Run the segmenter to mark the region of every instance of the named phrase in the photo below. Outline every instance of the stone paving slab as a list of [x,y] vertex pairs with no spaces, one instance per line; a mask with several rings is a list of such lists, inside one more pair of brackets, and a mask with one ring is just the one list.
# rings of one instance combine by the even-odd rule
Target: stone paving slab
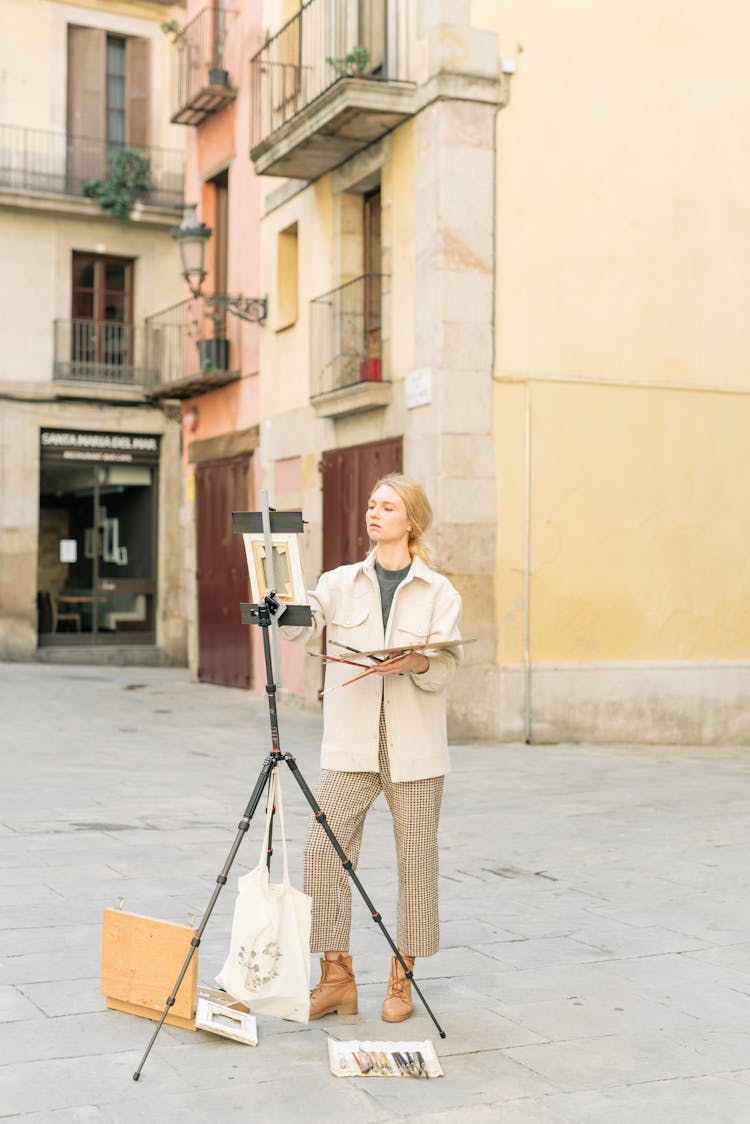
[[20,988],[13,986],[0,986],[0,1030],[16,1021],[35,1019],[39,1012],[30,998],[26,997]]
[[657,1082],[643,1082],[596,1091],[552,1096],[546,1102],[553,1111],[559,1112],[568,1124],[633,1124],[652,1121],[662,1124],[682,1124],[686,1121],[715,1120],[725,1124],[747,1124],[749,1117],[748,1087],[737,1080],[734,1074],[727,1075],[666,1080]]
[[[434,1040],[446,1077],[432,1082],[335,1079],[328,1073],[326,1038],[395,1037],[378,1015],[391,952],[355,892],[352,947],[360,988],[360,1013],[305,1026],[259,1017],[260,1045],[252,1049],[203,1033],[164,1026],[138,1084],[130,1079],[152,1032],[152,1023],[107,1009],[98,986],[102,910],[123,900],[130,911],[198,923],[270,745],[266,703],[244,692],[192,684],[182,670],[0,665],[0,746],[3,768],[0,810],[0,1118],[30,1124],[191,1124],[219,1121],[452,1124],[750,1124],[750,906],[745,891],[750,845],[746,792],[747,748],[456,745],[443,803],[441,883],[442,946],[438,955],[417,965],[419,983],[447,1037],[441,1040],[422,1006],[397,1034]],[[391,820],[382,800],[368,817],[359,875],[387,923],[395,915],[394,856]],[[260,834],[253,824],[217,906],[200,947],[201,979],[209,983],[223,961],[231,927],[235,877],[255,864]],[[309,784],[316,781],[320,720],[280,700],[282,747],[294,753]],[[293,879],[299,884],[309,808],[290,774],[283,777]]]
[[553,1042],[506,1048],[507,1055],[536,1072],[545,1076],[559,1088],[568,1091],[627,1084],[636,1080],[644,1082],[714,1074],[720,1065],[719,1059],[680,1043],[658,1030],[650,1030],[638,1035],[618,1035]]
[[[18,991],[29,999],[42,1014],[50,1018],[57,1018],[70,1015],[85,1014],[102,1011],[102,997],[100,991],[100,976],[92,978],[68,979],[57,981],[18,985]],[[100,939],[97,943],[96,954],[92,953],[89,963],[94,963],[100,947]]]

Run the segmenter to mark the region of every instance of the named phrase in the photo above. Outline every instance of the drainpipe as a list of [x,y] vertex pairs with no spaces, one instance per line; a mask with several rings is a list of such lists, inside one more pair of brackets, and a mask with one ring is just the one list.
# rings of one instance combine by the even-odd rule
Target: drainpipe
[[[530,626],[531,510],[531,409],[530,384],[527,378],[525,382],[524,443],[524,609],[523,636],[524,720],[524,743],[531,745],[532,702],[531,691]],[[496,369],[496,332],[497,328],[495,312],[497,277],[498,220],[497,211],[498,162],[497,139],[497,122],[499,112],[510,104],[510,80],[516,69],[516,58],[502,59],[502,93],[500,102],[496,109],[494,138],[493,227],[494,267],[493,274],[492,349],[492,381],[500,381]],[[524,49],[519,45],[519,53]]]
[[531,745],[531,686],[530,637],[530,589],[531,515],[531,407],[530,386],[527,381],[525,389],[524,442],[524,635],[523,642],[525,715],[524,730],[524,740],[526,744]]

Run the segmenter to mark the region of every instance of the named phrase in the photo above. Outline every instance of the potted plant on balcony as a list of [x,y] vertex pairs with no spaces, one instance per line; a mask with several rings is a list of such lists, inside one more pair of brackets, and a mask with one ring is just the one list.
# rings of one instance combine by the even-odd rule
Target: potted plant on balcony
[[225,337],[211,337],[198,340],[197,345],[202,373],[208,374],[215,370],[225,371],[229,369],[229,359],[230,341]]
[[[220,64],[223,54],[223,35],[217,35],[213,45],[213,62],[208,69],[208,86],[220,86],[224,87],[229,85],[229,72]],[[184,36],[185,28],[175,18],[161,22],[160,27],[162,32],[171,37],[171,41],[183,51],[187,49],[187,44]]]
[[325,59],[334,69],[338,77],[363,77],[370,58],[370,53],[368,48],[362,45],[355,45],[344,57],[333,57],[329,56]]
[[82,190],[83,195],[97,200],[101,208],[119,219],[127,220],[136,202],[149,193],[155,186],[151,177],[151,165],[149,157],[134,147],[127,145],[109,152],[101,178],[88,180],[83,183]]
[[206,312],[206,318],[211,320],[213,324],[213,336],[196,340],[199,357],[201,373],[208,374],[215,370],[224,371],[229,370],[230,352],[230,342],[228,338],[218,333],[225,331],[226,313],[219,305],[213,305],[213,311]]
[[214,65],[209,68],[208,74],[209,80],[209,85],[212,87],[218,86],[225,87],[229,85],[229,74],[228,70],[218,65]]
[[375,331],[368,334],[367,343],[367,357],[361,360],[359,364],[359,382],[380,381],[382,369],[380,351],[380,341],[379,332]]
[[173,43],[182,35],[185,29],[176,19],[170,19],[161,22],[160,27],[161,31],[166,35],[171,35]]

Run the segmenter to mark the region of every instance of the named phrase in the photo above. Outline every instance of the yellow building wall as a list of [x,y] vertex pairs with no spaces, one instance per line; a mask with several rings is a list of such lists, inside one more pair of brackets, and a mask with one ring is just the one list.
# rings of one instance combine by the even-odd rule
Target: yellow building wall
[[[327,174],[280,205],[269,209],[261,224],[261,272],[269,294],[269,320],[261,336],[261,362],[263,370],[274,373],[261,381],[261,416],[270,417],[310,406],[309,302],[343,283],[335,248],[347,232],[336,231],[338,197],[335,193],[333,174]],[[416,157],[413,122],[407,122],[391,135],[391,153],[381,169],[382,222],[384,255],[383,270],[391,276],[390,302],[398,314],[385,318],[392,332],[390,343],[390,377],[396,382],[414,368],[414,315],[403,312],[415,308],[414,211],[416,203],[414,186]],[[288,298],[278,274],[280,237],[292,224],[297,224],[298,281],[297,320],[290,326],[284,311]],[[266,187],[266,201],[279,187],[273,180]],[[345,269],[345,281],[362,272],[360,264],[352,275]]]
[[497,117],[497,244],[494,426],[498,491],[497,563],[498,664],[516,667],[524,662],[526,633],[530,665],[744,661],[750,652],[750,564],[748,557],[747,433],[750,422],[750,317],[746,316],[750,294],[750,210],[747,205],[750,151],[743,139],[750,102],[743,45],[750,35],[750,10],[724,2],[711,9],[677,2],[655,5],[641,0],[619,7],[583,0],[562,7],[553,0],[472,0],[472,22],[499,32],[504,56],[516,59],[508,104]]
[[529,421],[526,425],[527,389],[519,384],[496,385],[496,411],[499,499],[497,598],[499,607],[499,663],[518,664],[523,658],[525,566],[530,579],[529,650],[531,662],[742,660],[750,650],[750,557],[747,550],[750,503],[744,471],[750,415],[750,398],[744,395],[534,382],[528,389]]
[[510,81],[510,104],[498,116],[498,373],[585,374],[598,379],[634,379],[750,387],[746,357],[750,344],[747,184],[750,180],[750,147],[744,141],[744,124],[750,116],[750,86],[745,77],[750,8],[724,2],[710,7],[673,0],[658,5],[642,0],[619,6],[584,0],[561,6],[556,0],[473,0],[472,18],[498,31],[505,54],[516,58],[517,71]]
[[[260,416],[267,418],[309,406],[310,381],[309,336],[309,301],[333,289],[336,283],[333,278],[332,234],[333,212],[330,176],[325,176],[266,215],[261,225],[261,272],[269,294],[269,320],[261,336],[261,367],[265,376],[261,381]],[[286,327],[286,318],[279,319],[278,291],[284,287],[278,276],[278,243],[280,234],[296,223],[298,231],[297,245],[298,261],[298,314],[295,324]]]
[[394,382],[404,378],[415,367],[415,336],[414,331],[416,291],[415,250],[414,240],[416,196],[416,151],[414,121],[408,121],[392,133],[391,161],[384,167],[382,189],[384,230],[389,231],[390,251],[390,264],[387,270],[391,275],[391,308],[399,312],[391,316],[391,376]]

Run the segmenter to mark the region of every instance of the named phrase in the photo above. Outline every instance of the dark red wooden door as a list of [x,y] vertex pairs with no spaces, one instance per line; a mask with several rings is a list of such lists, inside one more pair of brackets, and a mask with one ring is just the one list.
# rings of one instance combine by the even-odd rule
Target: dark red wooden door
[[323,569],[327,571],[340,565],[359,561],[365,556],[369,545],[365,525],[365,510],[374,483],[383,475],[402,471],[402,437],[389,439],[322,453],[323,529]]
[[248,575],[242,537],[232,533],[232,511],[246,511],[248,499],[248,459],[246,456],[197,465],[196,478],[197,568],[199,681],[229,686],[250,687],[250,648],[249,629],[240,620],[240,603],[250,600]]

